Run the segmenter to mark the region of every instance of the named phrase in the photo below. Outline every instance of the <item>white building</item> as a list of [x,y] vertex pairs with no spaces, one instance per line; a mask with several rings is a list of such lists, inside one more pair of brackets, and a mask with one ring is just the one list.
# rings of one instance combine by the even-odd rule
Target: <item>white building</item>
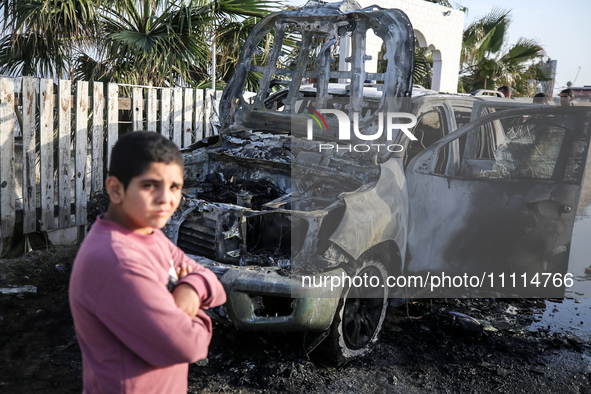
[[[413,27],[415,35],[420,46],[429,48],[433,54],[433,76],[431,89],[439,91],[452,93],[457,92],[464,20],[464,12],[422,0],[356,0],[363,8],[374,5],[384,8],[398,8],[407,14]],[[377,72],[377,60],[381,45],[381,40],[369,31],[366,43],[366,53],[373,58],[366,62],[366,72]],[[344,70],[348,68],[344,61],[346,56],[340,56],[341,62],[339,69]]]

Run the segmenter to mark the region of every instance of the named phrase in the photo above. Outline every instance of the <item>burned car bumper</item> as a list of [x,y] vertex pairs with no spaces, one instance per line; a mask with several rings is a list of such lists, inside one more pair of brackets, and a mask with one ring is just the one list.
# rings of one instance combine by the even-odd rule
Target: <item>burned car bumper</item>
[[[205,257],[191,255],[197,262],[215,273],[223,284],[228,300],[221,310],[210,312],[217,315],[212,317],[228,320],[238,329],[257,331],[322,331],[328,329],[331,323],[339,301],[338,297],[331,297],[327,294],[319,294],[319,289],[298,289],[298,298],[293,298],[293,291],[294,278],[284,269],[273,267],[245,266],[235,266],[218,263]],[[336,269],[323,273],[327,275],[341,275],[342,269]]]

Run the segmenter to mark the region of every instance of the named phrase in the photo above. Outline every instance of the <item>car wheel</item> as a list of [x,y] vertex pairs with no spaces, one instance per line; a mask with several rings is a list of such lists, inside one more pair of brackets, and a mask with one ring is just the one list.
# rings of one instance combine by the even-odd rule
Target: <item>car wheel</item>
[[328,335],[316,348],[312,353],[313,357],[322,362],[337,366],[342,365],[353,359],[368,353],[377,340],[385,319],[388,303],[388,290],[385,285],[387,276],[387,272],[382,263],[373,258],[362,261],[355,274],[356,278],[366,278],[366,283],[372,286],[363,286],[359,287],[354,284],[343,289],[343,295],[339,302],[332,325],[329,329]]

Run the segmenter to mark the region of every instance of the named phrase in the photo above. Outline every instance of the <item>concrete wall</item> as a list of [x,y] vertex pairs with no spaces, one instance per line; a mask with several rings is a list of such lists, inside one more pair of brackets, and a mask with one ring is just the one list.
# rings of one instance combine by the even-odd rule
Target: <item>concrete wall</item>
[[[460,11],[422,0],[357,0],[363,8],[373,5],[377,5],[383,8],[398,8],[405,12],[409,17],[419,43],[421,47],[427,47],[433,52],[434,64],[432,89],[444,92],[457,92],[461,48],[464,20],[464,13]],[[366,71],[375,72],[377,67],[377,57],[382,41],[368,33],[366,53],[372,56],[372,60],[366,63]]]

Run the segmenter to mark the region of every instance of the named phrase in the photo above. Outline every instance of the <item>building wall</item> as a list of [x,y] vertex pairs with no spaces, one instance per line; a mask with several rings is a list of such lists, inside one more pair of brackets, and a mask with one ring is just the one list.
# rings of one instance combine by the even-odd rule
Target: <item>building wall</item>
[[[363,8],[373,5],[377,5],[383,8],[398,8],[405,12],[409,17],[419,43],[421,47],[427,47],[433,52],[434,62],[432,89],[444,92],[457,92],[459,73],[461,46],[464,21],[464,13],[460,11],[422,0],[357,0]],[[366,65],[366,71],[375,72],[377,68],[377,57],[382,41],[368,33],[366,53],[373,57]]]

